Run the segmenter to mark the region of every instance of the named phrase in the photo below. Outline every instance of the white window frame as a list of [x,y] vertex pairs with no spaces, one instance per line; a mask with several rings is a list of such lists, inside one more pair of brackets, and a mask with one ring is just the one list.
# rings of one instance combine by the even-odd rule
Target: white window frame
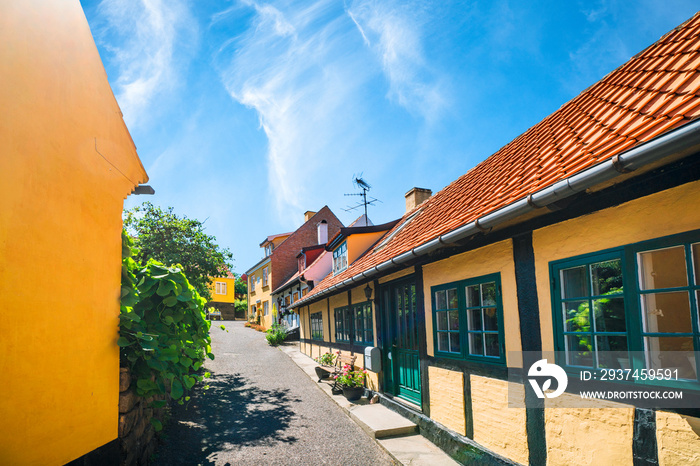
[[335,275],[347,269],[348,265],[347,241],[345,241],[333,251],[333,274]]
[[215,284],[215,294],[220,295],[226,295],[227,293],[227,283],[218,281]]
[[269,278],[268,267],[264,267],[262,273],[262,286],[265,287],[269,285]]
[[263,315],[267,316],[269,313],[269,301],[264,301],[263,304]]

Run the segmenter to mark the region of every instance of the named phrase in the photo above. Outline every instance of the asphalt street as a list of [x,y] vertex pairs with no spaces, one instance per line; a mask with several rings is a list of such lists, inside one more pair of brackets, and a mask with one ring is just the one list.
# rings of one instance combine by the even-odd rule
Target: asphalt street
[[[174,406],[171,419],[163,431],[163,440],[156,452],[154,465],[194,465],[201,464],[234,465],[252,464],[263,465],[386,465],[395,464],[392,458],[372,439],[363,431],[282,351],[267,344],[263,333],[244,327],[243,321],[213,322],[211,333],[215,361],[207,361],[205,366],[211,374],[209,390],[203,390],[203,384],[198,384],[187,406]],[[221,322],[229,332],[219,329]]]

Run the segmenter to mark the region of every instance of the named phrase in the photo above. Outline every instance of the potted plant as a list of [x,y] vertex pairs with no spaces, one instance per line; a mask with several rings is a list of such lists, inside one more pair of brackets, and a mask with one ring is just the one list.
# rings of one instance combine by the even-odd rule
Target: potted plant
[[367,370],[354,370],[350,365],[346,365],[342,368],[342,372],[336,376],[336,380],[343,390],[343,395],[350,401],[355,401],[361,398],[364,393],[364,387]]
[[328,378],[333,370],[332,368],[335,364],[335,360],[337,356],[329,352],[326,352],[314,360],[321,366],[314,367],[316,372],[318,377],[319,377],[318,382],[321,382],[322,378]]

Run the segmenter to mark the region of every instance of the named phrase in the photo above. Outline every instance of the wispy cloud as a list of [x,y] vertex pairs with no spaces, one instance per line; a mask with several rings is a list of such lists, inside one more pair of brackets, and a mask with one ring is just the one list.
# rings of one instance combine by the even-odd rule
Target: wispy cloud
[[437,74],[431,67],[425,56],[422,41],[423,20],[427,17],[426,4],[417,2],[393,2],[374,0],[357,0],[348,5],[348,14],[357,27],[367,46],[371,47],[381,60],[382,66],[389,83],[389,97],[408,110],[429,120],[435,120],[446,106],[446,99]]
[[[267,166],[269,187],[274,194],[274,204],[281,219],[291,226],[297,224],[302,212],[311,208],[320,199],[329,200],[324,191],[335,190],[338,180],[347,178],[349,188],[352,171],[362,171],[366,165],[382,166],[375,153],[363,152],[363,144],[371,134],[377,106],[383,106],[372,95],[370,87],[375,86],[384,78],[388,84],[388,98],[413,114],[430,119],[440,112],[444,99],[422,52],[419,24],[398,8],[385,10],[379,4],[359,3],[344,7],[331,0],[285,2],[281,5],[247,1],[247,14],[254,13],[243,34],[224,42],[215,59],[225,86],[235,100],[255,110],[268,140]],[[212,17],[217,27],[225,27],[226,20],[236,21],[234,11]]]
[[[178,83],[178,71],[176,61],[176,48],[187,48],[187,44],[191,44],[196,30],[196,24],[191,18],[185,2],[180,0],[103,0],[98,7],[97,36],[113,56],[112,63],[119,69],[115,89],[119,103],[128,124],[134,124],[142,120],[155,96],[160,93],[172,90]],[[182,50],[177,50],[177,56],[182,57]],[[120,44],[115,46],[106,44]]]

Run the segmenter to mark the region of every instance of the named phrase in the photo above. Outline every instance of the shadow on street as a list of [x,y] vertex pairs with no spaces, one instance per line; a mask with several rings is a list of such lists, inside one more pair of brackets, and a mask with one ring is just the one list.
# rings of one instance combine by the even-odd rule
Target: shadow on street
[[239,374],[216,374],[212,372],[212,376],[204,381],[211,387],[205,391],[202,386],[194,391],[190,402],[182,406],[174,404],[170,421],[164,430],[164,439],[157,451],[157,456],[153,464],[190,464],[213,463],[217,458],[216,452],[236,450],[246,446],[259,445],[273,445],[279,443],[293,443],[297,441],[296,437],[285,433],[295,415],[291,405],[301,400],[289,394],[289,389],[267,390],[258,388]]

